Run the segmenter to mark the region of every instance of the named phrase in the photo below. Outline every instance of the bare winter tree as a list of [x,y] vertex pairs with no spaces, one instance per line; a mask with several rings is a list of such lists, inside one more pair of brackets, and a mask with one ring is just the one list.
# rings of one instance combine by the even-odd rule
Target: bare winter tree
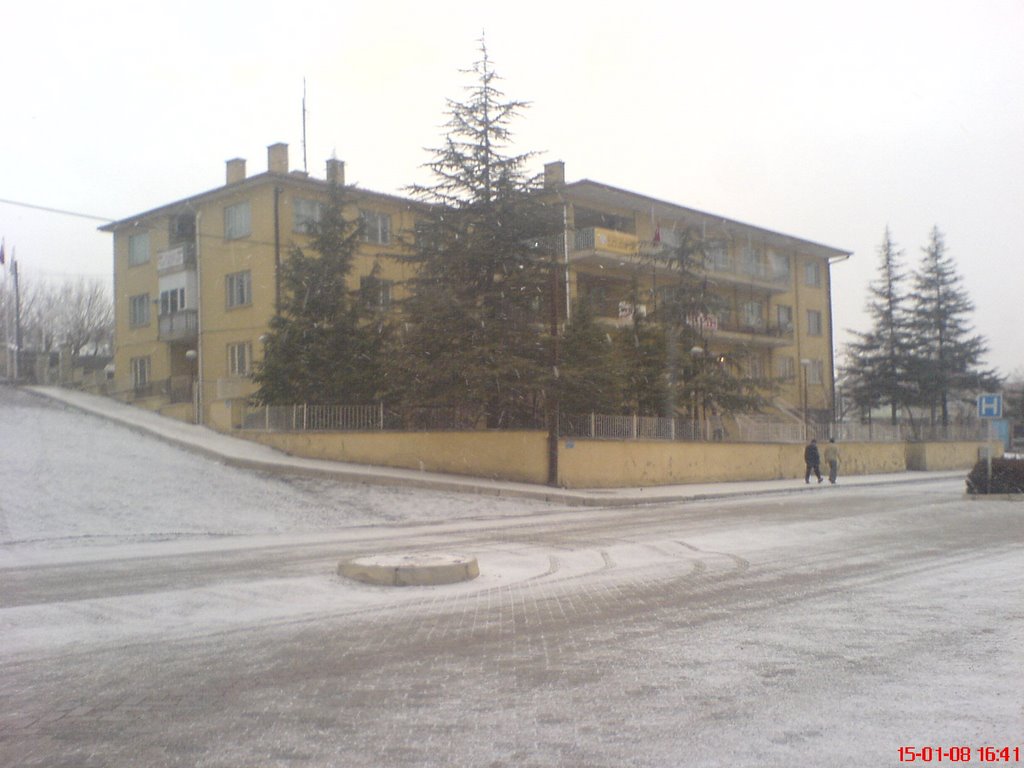
[[28,280],[22,275],[20,282],[20,325],[22,350],[45,352],[56,350],[58,342],[58,316],[60,297],[56,287],[41,281]]
[[[113,333],[113,304],[107,284],[99,278],[84,279],[58,284],[27,280],[23,277],[20,284],[20,324],[22,349],[43,352],[53,351],[64,345],[69,346],[74,358],[87,351],[95,354],[110,346]],[[12,326],[7,332],[13,342],[13,311],[7,305],[14,305],[11,291],[6,289],[3,296],[5,326]]]
[[98,279],[81,279],[61,285],[59,289],[59,304],[56,318],[60,343],[70,349],[73,357],[77,357],[89,350],[91,354],[96,354],[110,345],[113,333],[113,306],[109,291],[105,283]]

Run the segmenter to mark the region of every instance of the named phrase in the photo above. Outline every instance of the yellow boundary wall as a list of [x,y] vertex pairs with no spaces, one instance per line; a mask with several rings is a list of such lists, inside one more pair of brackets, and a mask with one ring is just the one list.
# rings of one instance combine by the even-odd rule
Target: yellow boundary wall
[[[290,454],[304,457],[539,484],[546,484],[548,468],[547,434],[539,431],[418,432],[414,433],[376,432],[327,433],[315,432],[240,432],[234,433]],[[731,481],[800,478],[804,474],[803,445],[742,443],[586,440],[562,438],[559,448],[559,485],[568,488],[606,488]],[[912,470],[968,470],[977,462],[982,442],[923,443],[850,443],[840,443],[840,475],[882,474]],[[1001,455],[1000,443],[990,443],[994,455]]]
[[535,431],[419,432],[412,433],[372,432],[325,433],[315,432],[276,432],[266,433],[242,431],[237,434],[293,455],[304,457],[472,476],[539,484],[547,482],[547,434]]

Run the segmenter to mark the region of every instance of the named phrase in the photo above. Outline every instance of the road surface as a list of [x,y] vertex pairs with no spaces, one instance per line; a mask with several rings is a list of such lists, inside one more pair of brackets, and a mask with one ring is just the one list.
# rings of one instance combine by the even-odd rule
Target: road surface
[[[494,501],[408,490],[357,489],[330,481],[268,476],[222,466],[104,422],[0,388],[4,496],[0,502],[0,764],[7,766],[261,766],[899,766],[901,747],[926,748],[934,763],[939,749],[969,747],[970,764],[982,765],[982,747],[1024,749],[1024,596],[1024,504],[964,500],[959,480],[867,488],[824,487],[810,492],[617,509],[566,509],[534,502]],[[337,577],[337,561],[352,555],[410,551],[467,553],[477,556],[482,575],[470,583],[425,588],[378,588]],[[63,503],[47,513],[35,500]]]

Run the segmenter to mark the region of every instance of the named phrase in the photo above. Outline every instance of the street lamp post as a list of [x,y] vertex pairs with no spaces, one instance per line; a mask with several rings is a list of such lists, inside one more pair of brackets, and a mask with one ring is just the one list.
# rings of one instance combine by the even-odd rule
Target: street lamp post
[[695,378],[695,383],[693,395],[694,401],[694,418],[693,422],[694,426],[694,436],[696,436],[697,429],[697,425],[700,425],[700,431],[702,440],[706,438],[703,422],[703,414],[701,408],[701,404],[702,388],[705,384],[703,378],[706,355],[706,350],[701,346],[695,345],[691,348],[690,353],[695,363],[697,374]]

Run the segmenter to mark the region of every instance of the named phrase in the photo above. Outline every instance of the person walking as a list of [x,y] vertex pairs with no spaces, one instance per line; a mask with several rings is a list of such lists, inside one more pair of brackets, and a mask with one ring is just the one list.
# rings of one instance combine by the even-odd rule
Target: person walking
[[839,460],[839,451],[834,438],[831,438],[824,452],[824,457],[829,469],[828,475],[830,484],[835,484],[837,479]]
[[809,479],[812,471],[817,478],[819,485],[823,479],[820,470],[820,454],[817,446],[816,439],[812,439],[805,449],[804,455],[806,468],[805,473],[805,483],[809,484]]

